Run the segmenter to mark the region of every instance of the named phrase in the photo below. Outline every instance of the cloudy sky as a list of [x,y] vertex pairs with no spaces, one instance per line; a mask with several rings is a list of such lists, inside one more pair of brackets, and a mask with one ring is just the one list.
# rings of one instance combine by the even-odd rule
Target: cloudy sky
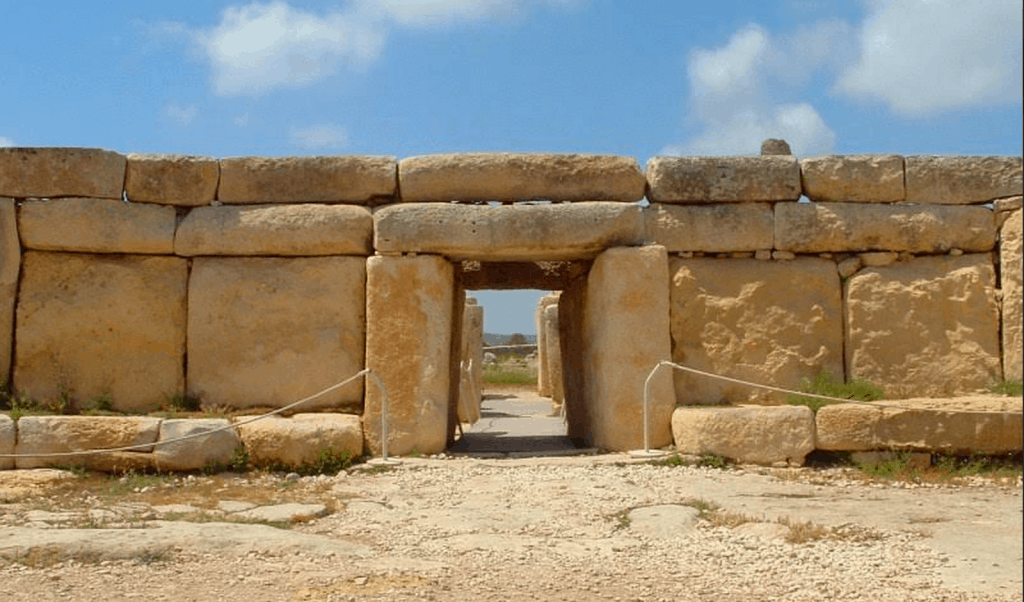
[[[1017,155],[1022,154],[1022,8],[1020,0],[811,0],[684,2],[677,0],[387,0],[241,2],[205,0],[91,2],[38,0],[2,3],[0,47],[0,146],[82,146],[143,153],[182,153],[221,157],[245,155],[373,154],[399,157],[458,151],[535,151],[608,153],[634,156],[642,165],[652,156],[668,154],[756,154],[764,137],[784,137],[798,156],[863,153]],[[536,294],[479,295],[488,311],[488,332],[532,332],[532,311],[508,311],[507,306],[531,305]]]

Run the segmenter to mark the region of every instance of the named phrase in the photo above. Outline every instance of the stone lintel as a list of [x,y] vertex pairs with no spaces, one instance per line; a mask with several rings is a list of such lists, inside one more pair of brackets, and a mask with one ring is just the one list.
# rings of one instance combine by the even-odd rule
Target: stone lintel
[[23,198],[46,198],[76,196],[94,198],[118,199],[122,197],[126,168],[126,157],[109,150],[80,148],[42,147],[38,148],[0,148],[0,196]]
[[176,212],[174,207],[147,204],[125,203],[117,200],[88,198],[63,198],[25,201],[20,206],[18,224],[22,243],[26,249],[101,253],[173,254]]
[[647,163],[648,199],[653,203],[689,203],[775,201],[797,201],[801,195],[800,169],[796,157],[775,155],[760,157],[655,157]]
[[457,272],[460,284],[467,290],[504,290],[527,289],[554,290],[565,288],[572,279],[584,277],[589,269],[590,261],[496,262],[464,261],[457,264]]
[[991,202],[996,199],[1022,195],[1022,158],[1007,156],[911,156],[906,158],[906,201],[913,203],[946,204],[978,204]]
[[125,182],[125,191],[128,198],[133,202],[155,203],[182,206],[196,206],[207,205],[216,198],[220,174],[220,162],[214,158],[174,155],[148,155],[132,154],[127,157],[127,168]]
[[721,252],[755,251],[773,248],[774,230],[774,213],[769,203],[758,203],[699,205],[675,205],[655,203],[645,210],[646,230],[648,238],[651,242],[665,246],[669,253],[690,251]]
[[831,156],[803,159],[800,164],[803,194],[813,201],[872,202],[887,203],[904,201],[906,195],[904,181],[904,158],[899,155],[880,155]]
[[367,204],[390,201],[396,194],[396,160],[388,157],[352,156],[324,156],[279,158],[247,157],[221,159],[220,164],[220,180],[217,197],[220,202],[229,204],[296,203],[334,203]]

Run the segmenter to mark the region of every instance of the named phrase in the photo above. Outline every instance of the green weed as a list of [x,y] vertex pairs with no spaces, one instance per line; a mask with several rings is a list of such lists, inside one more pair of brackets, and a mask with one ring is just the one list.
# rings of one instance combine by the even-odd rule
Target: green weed
[[[828,370],[822,370],[813,380],[805,379],[800,384],[800,390],[804,392],[850,400],[865,401],[872,401],[882,399],[885,395],[883,389],[864,379],[853,378],[848,382],[839,381]],[[815,413],[823,406],[838,403],[811,397],[789,394],[787,401],[790,405],[804,405],[810,407]]]
[[1024,393],[1024,383],[1020,380],[1005,380],[993,383],[988,387],[989,392],[1001,395],[1013,397],[1021,397]]

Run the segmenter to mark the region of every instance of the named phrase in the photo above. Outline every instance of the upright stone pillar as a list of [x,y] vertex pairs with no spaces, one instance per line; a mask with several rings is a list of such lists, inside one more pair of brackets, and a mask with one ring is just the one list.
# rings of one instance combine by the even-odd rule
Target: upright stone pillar
[[552,393],[549,369],[549,345],[547,339],[548,330],[545,326],[545,308],[557,304],[559,297],[559,292],[554,292],[544,296],[539,300],[535,313],[535,320],[537,332],[538,390],[538,395],[544,397],[551,397]]
[[10,373],[14,326],[14,310],[20,270],[21,252],[16,220],[16,207],[13,199],[0,199],[0,380],[8,381]]
[[555,303],[544,307],[544,330],[546,334],[546,345],[547,349],[546,360],[552,408],[554,412],[560,411],[564,400],[564,380],[563,376],[559,327],[559,305]]
[[1022,221],[1022,210],[1018,209],[1009,215],[1000,231],[1000,260],[1002,295],[1002,331],[1003,379],[1020,381],[1022,377],[1022,351],[1024,347],[1022,333],[1024,329],[1022,317],[1022,280]]
[[461,422],[475,423],[480,419],[481,395],[481,385],[483,377],[482,363],[483,359],[482,347],[483,335],[483,307],[477,304],[476,299],[468,297],[464,308],[463,317],[461,356],[462,369],[460,370],[461,382],[459,412],[459,418]]

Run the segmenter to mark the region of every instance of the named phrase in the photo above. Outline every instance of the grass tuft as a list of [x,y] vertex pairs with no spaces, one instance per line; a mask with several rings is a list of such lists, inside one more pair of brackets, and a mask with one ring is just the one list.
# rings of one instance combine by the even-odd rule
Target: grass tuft
[[[882,388],[864,379],[853,378],[848,383],[839,380],[827,370],[823,370],[812,380],[804,379],[799,388],[803,392],[845,399],[861,401],[872,401],[883,399],[884,393]],[[805,396],[790,394],[786,401],[791,405],[804,405],[809,407],[816,413],[822,406],[839,403]]]

